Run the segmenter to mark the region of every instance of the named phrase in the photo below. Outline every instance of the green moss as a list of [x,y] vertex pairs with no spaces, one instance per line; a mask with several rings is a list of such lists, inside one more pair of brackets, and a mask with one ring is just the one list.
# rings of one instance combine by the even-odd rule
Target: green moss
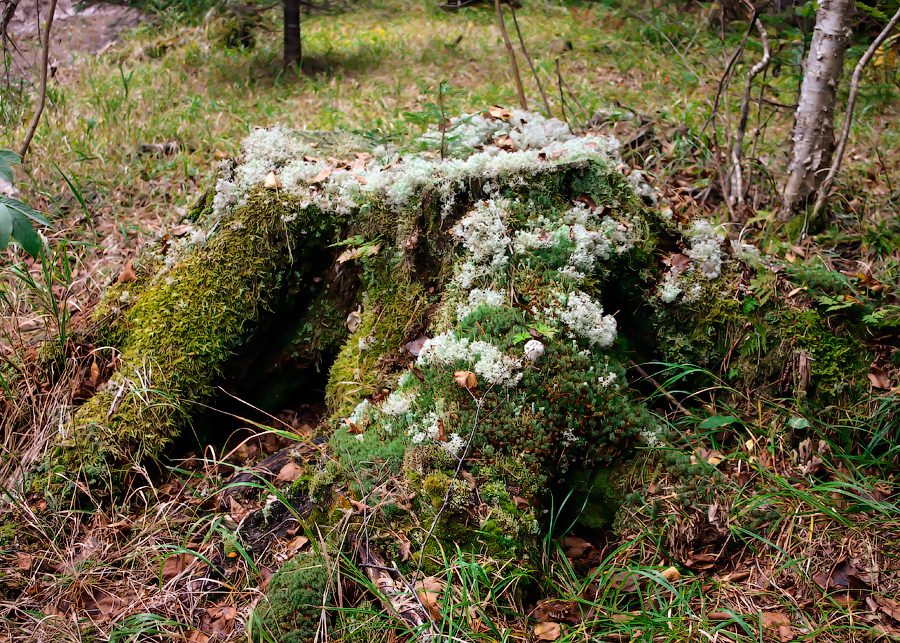
[[267,600],[259,605],[251,616],[250,639],[253,643],[273,640],[283,643],[308,643],[314,640],[319,627],[329,577],[323,558],[314,551],[307,551],[299,554],[288,560],[271,579],[267,591]]

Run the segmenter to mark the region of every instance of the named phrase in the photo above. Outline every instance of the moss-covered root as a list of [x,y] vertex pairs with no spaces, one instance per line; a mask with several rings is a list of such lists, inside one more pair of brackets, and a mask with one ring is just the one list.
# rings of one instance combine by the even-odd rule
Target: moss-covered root
[[265,601],[256,608],[251,616],[249,627],[249,638],[252,643],[275,641],[282,643],[312,643],[321,624],[329,577],[325,561],[317,552],[310,550],[299,554],[287,561],[270,580]]

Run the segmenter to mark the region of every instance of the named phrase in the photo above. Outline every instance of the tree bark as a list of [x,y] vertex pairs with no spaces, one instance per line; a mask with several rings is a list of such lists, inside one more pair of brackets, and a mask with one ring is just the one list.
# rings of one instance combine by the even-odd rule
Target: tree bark
[[823,0],[818,10],[815,28],[801,88],[792,136],[792,149],[788,169],[788,177],[783,194],[782,219],[788,219],[803,206],[824,178],[824,171],[830,167],[834,146],[834,111],[837,89],[842,73],[844,58],[851,34],[851,21],[855,11],[855,0]]
[[294,64],[299,64],[302,56],[302,51],[300,17],[300,4],[299,0],[284,0],[284,67],[286,68]]

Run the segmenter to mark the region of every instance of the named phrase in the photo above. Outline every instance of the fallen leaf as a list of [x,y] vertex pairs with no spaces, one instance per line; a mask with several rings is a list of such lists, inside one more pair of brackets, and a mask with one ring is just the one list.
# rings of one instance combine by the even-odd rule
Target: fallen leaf
[[421,335],[415,339],[411,341],[406,343],[404,346],[414,357],[418,357],[424,345],[428,338],[424,335]]
[[670,265],[679,272],[684,272],[691,266],[691,259],[687,255],[680,253],[676,253],[670,256]]
[[510,136],[506,135],[501,135],[494,139],[494,145],[501,149],[505,149],[511,151],[515,151],[515,146],[514,142]]
[[229,513],[231,517],[235,522],[240,523],[250,513],[249,509],[244,507],[234,496],[229,498]]
[[623,592],[633,592],[637,591],[638,587],[636,580],[636,572],[626,570],[613,575],[610,581],[610,585],[613,589],[617,589]]
[[191,630],[187,638],[188,643],[207,643],[210,639],[209,635],[205,633],[200,630]]
[[434,576],[429,576],[416,583],[416,589],[422,591],[435,592],[439,593],[443,592],[445,588],[445,584]]
[[351,311],[348,316],[346,321],[348,329],[350,333],[354,333],[358,330],[360,326],[362,321],[362,317],[360,313],[356,311]]
[[761,619],[763,629],[777,628],[779,638],[782,643],[787,643],[794,639],[794,634],[790,624],[790,620],[788,616],[781,612],[762,612]]
[[535,625],[534,632],[535,639],[546,641],[556,641],[562,634],[560,625],[557,623],[548,622]]
[[281,183],[277,176],[275,175],[274,171],[270,171],[266,176],[264,180],[264,189],[276,189],[281,187]]
[[325,168],[319,172],[316,176],[311,179],[310,183],[319,183],[323,181],[330,176],[333,171],[333,168]]
[[411,556],[411,549],[412,543],[406,535],[401,533],[396,535],[399,543],[399,548],[400,562],[404,562],[408,560]]
[[117,283],[129,283],[137,280],[137,276],[135,271],[133,268],[133,264],[132,259],[129,258],[125,263],[120,273],[117,278]]
[[304,469],[294,462],[289,462],[283,466],[276,477],[275,482],[277,486],[279,483],[284,484],[295,481],[300,478]]
[[346,432],[351,434],[358,435],[363,434],[364,430],[356,424],[347,419],[344,420],[344,425],[348,427]]
[[477,377],[472,371],[456,371],[454,374],[455,382],[461,387],[467,389],[475,389],[478,385]]
[[680,579],[681,575],[678,569],[674,567],[670,567],[660,572],[660,573],[665,579],[671,583]]
[[513,115],[512,111],[506,109],[499,106],[491,106],[488,110],[489,115],[493,118],[503,120],[507,120],[511,119]]
[[575,559],[581,557],[584,552],[593,548],[592,544],[580,538],[572,536],[566,536],[563,540],[563,551],[566,557],[570,559]]
[[296,552],[303,548],[309,541],[309,538],[302,536],[296,536],[289,541],[286,548],[287,552],[292,553]]
[[519,496],[514,495],[513,500],[517,508],[518,509],[525,510],[530,508],[530,504],[523,498]]
[[881,368],[873,365],[871,366],[867,376],[873,388],[888,390],[892,388],[892,384],[886,372]]
[[433,591],[423,591],[418,594],[419,599],[423,605],[429,612],[432,618],[436,620],[440,619],[442,604],[439,600],[441,594]]
[[33,556],[23,553],[17,553],[17,569],[23,571],[30,571],[32,567],[33,563]]
[[260,590],[265,591],[272,577],[274,576],[275,572],[264,566],[258,566],[261,578],[260,586]]
[[813,577],[814,582],[821,588],[826,591],[848,591],[857,593],[860,591],[870,589],[870,585],[860,577],[858,571],[847,559],[843,559],[836,564],[830,572],[821,572]]
[[190,563],[193,558],[190,554],[180,553],[169,557],[165,562],[162,569],[162,578],[164,582],[170,581],[183,572]]
[[529,614],[530,617],[540,622],[558,622],[563,621],[574,625],[582,621],[582,611],[577,602],[568,600],[556,599],[541,599]]

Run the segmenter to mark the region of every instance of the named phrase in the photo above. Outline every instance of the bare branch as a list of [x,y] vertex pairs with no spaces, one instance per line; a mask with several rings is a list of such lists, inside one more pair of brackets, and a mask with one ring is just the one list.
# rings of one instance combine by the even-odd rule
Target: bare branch
[[507,32],[504,21],[501,4],[501,0],[494,0],[500,28],[509,56],[516,83],[520,107],[524,110],[528,109],[527,103],[521,78],[515,55],[515,52]]
[[57,4],[57,0],[51,0],[46,21],[46,25],[41,39],[42,43],[41,80],[40,84],[38,102],[27,132],[19,152],[20,156],[24,158],[27,153],[36,130],[46,102],[46,97],[51,28]]
[[730,172],[730,193],[728,197],[732,204],[743,203],[744,184],[741,165],[743,158],[743,145],[750,108],[752,84],[756,77],[767,68],[771,58],[770,47],[766,31],[759,18],[758,13],[754,12],[751,22],[751,27],[755,24],[759,32],[763,50],[763,57],[749,72],[746,79],[740,117],[734,136],[731,155],[732,165]]
[[547,116],[553,117],[548,98],[543,85],[537,73],[532,60],[528,52],[520,29],[518,23],[514,8],[514,2],[510,2],[509,5],[522,52],[528,63],[534,77],[542,98]]

